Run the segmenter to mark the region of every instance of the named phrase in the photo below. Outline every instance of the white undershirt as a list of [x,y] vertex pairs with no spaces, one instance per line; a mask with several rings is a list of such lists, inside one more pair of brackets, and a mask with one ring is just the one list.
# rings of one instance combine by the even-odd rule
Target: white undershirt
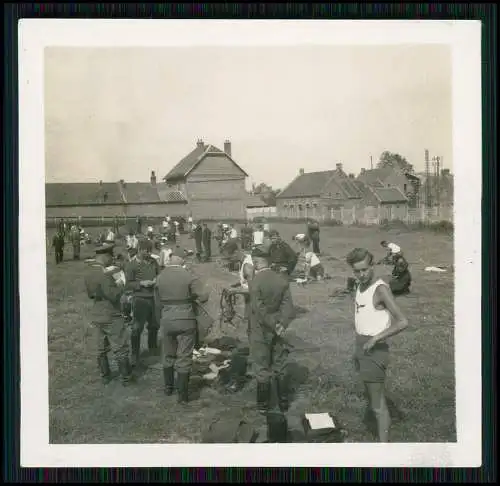
[[361,293],[359,286],[356,292],[355,301],[355,327],[357,334],[365,336],[374,336],[387,329],[391,324],[391,315],[387,309],[376,309],[373,302],[376,289],[381,285],[388,285],[383,280],[379,279]]

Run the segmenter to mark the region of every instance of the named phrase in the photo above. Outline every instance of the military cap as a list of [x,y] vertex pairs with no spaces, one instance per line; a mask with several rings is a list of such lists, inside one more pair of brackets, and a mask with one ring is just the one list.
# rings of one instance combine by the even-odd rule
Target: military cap
[[95,251],[96,254],[112,254],[115,247],[115,245],[111,243],[106,243],[106,242],[96,248]]

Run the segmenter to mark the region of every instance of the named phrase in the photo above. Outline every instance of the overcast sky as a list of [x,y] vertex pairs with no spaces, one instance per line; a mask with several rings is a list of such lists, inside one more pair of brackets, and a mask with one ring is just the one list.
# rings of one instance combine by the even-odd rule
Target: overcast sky
[[104,48],[46,48],[45,81],[46,152],[46,176],[48,182],[132,181],[147,181],[152,169],[162,178],[180,159],[194,148],[198,138],[221,148],[226,137],[231,140],[233,157],[249,174],[253,182],[265,182],[282,189],[303,167],[306,171],[327,170],[342,162],[346,171],[358,173],[362,167],[369,168],[371,154],[375,164],[381,151],[388,150],[402,154],[419,170],[424,169],[424,149],[443,157],[445,167],[452,168],[451,57],[448,46],[334,46],[330,47]]

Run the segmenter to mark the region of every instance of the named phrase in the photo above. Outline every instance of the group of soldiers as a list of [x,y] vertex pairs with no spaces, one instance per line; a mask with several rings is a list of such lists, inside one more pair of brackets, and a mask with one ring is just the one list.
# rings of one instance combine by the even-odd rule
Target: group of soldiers
[[[132,229],[125,240],[126,254],[115,255],[116,247],[114,241],[106,241],[96,248],[95,257],[89,265],[85,279],[87,295],[93,302],[90,318],[98,336],[97,363],[104,384],[112,380],[108,354],[113,353],[123,385],[127,385],[136,379],[135,369],[140,368],[141,334],[147,329],[148,353],[157,355],[161,353],[165,393],[170,396],[176,388],[179,402],[188,402],[188,386],[191,372],[193,351],[200,343],[199,310],[209,298],[208,287],[184,264],[188,252],[177,244],[172,245],[160,238],[160,257],[154,254],[155,240],[154,235],[136,235]],[[251,241],[242,242],[233,226],[224,227],[222,249],[232,240],[239,239],[247,258],[240,271],[245,295],[245,316],[247,321],[252,364],[257,383],[257,403],[261,412],[268,408],[271,376],[276,376],[280,407],[286,409],[284,377],[287,349],[279,337],[285,330],[293,315],[293,305],[287,276],[294,271],[299,254],[279,237],[278,232],[259,227],[252,228],[247,224],[240,234],[248,234]],[[195,254],[199,262],[210,260],[212,233],[206,223],[189,223],[196,246]],[[161,348],[157,345],[160,328],[162,333]],[[162,254],[168,244],[167,256],[163,259]],[[120,272],[124,278],[116,278]]]
[[[87,294],[92,303],[90,318],[97,337],[97,365],[104,384],[112,379],[108,354],[113,353],[123,385],[127,386],[136,379],[135,370],[141,367],[140,350],[142,333],[147,330],[148,353],[162,357],[164,393],[170,397],[176,390],[179,403],[187,403],[189,399],[189,384],[193,361],[193,351],[200,345],[204,332],[200,328],[200,310],[209,298],[209,282],[202,282],[186,264],[187,251],[166,236],[165,231],[160,230],[160,256],[154,254],[156,238],[149,229],[144,236],[131,230],[125,240],[126,253],[115,255],[115,241],[105,241],[96,248],[95,257],[88,267],[85,279]],[[304,232],[293,237],[301,249],[294,249],[267,225],[245,225],[239,232],[232,226],[217,225],[214,237],[207,223],[194,223],[191,219],[189,229],[195,241],[195,255],[198,262],[211,260],[211,239],[219,241],[222,255],[237,255],[239,280],[232,288],[234,292],[243,296],[252,374],[257,382],[256,405],[261,414],[277,411],[283,414],[288,410],[288,387],[286,370],[290,349],[287,339],[287,328],[294,317],[295,309],[290,288],[290,277],[295,270],[301,254],[305,257],[307,277],[318,279],[325,273],[320,262],[319,223],[310,220]],[[394,286],[394,294],[408,292],[411,281],[407,263],[400,248],[393,243],[381,242],[388,254],[381,261],[375,262],[370,252],[356,248],[346,258],[353,271],[353,278],[348,280],[348,291],[355,297],[356,343],[356,359],[370,407],[378,422],[380,441],[387,441],[390,421],[384,396],[385,366],[388,350],[385,339],[403,330],[408,325],[392,297],[393,285],[374,278],[373,265],[380,263],[394,263],[393,280],[401,282],[402,292]],[[273,384],[278,402],[271,404]],[[236,242],[236,252],[228,250]],[[162,336],[160,349],[158,340],[160,329]]]

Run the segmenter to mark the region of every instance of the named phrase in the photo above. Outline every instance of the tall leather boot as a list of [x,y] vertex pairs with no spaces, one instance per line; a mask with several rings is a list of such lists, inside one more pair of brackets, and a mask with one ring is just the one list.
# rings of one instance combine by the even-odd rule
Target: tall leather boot
[[153,355],[157,353],[158,351],[158,329],[152,328],[153,329],[148,329],[148,347],[149,353]]
[[132,368],[129,360],[128,357],[120,360],[118,364],[119,370],[120,373],[123,386],[127,386],[131,383],[132,379]]
[[164,385],[164,391],[167,396],[171,396],[173,394],[174,386],[174,368],[172,367],[164,367],[163,369]]
[[267,413],[269,407],[271,387],[270,382],[261,383],[257,382],[257,407],[259,412],[263,414]]
[[98,365],[101,377],[103,384],[108,384],[111,380],[111,371],[108,358],[106,355],[102,355],[98,357]]
[[188,394],[188,390],[190,374],[188,373],[177,373],[177,381],[178,403],[187,403],[189,400]]
[[137,365],[139,361],[140,351],[141,338],[140,334],[136,334],[134,333],[131,337],[131,363],[132,367],[138,366]]
[[289,408],[288,382],[286,377],[281,377],[276,379],[276,383],[278,403],[279,408],[281,412],[286,412]]

